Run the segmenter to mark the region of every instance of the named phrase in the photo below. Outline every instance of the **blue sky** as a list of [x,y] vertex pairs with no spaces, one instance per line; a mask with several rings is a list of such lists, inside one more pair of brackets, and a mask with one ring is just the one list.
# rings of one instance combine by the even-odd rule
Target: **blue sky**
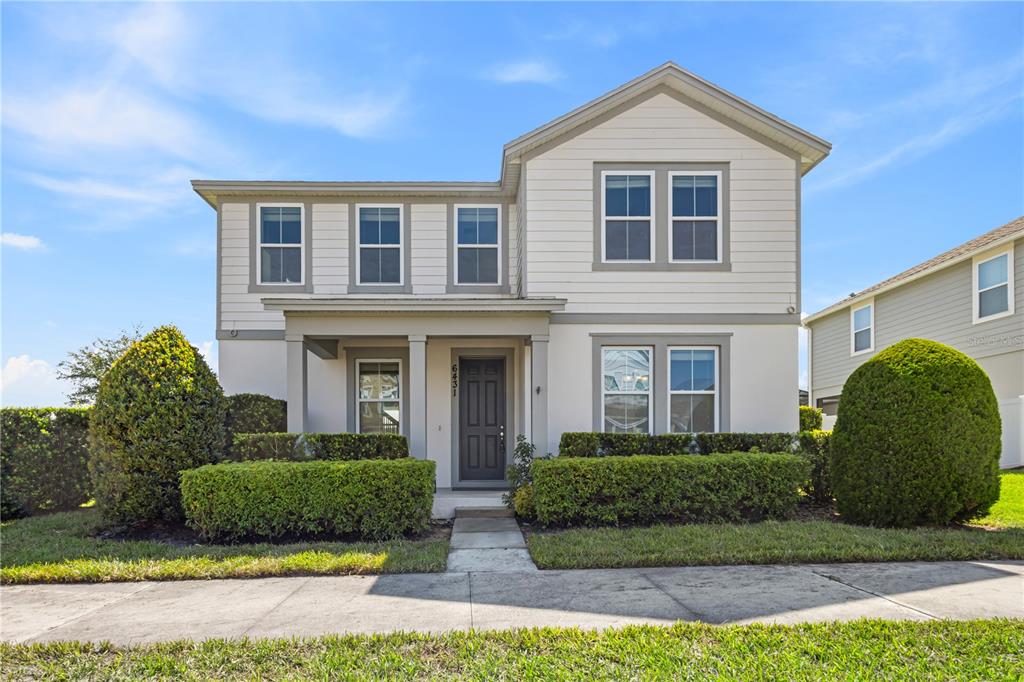
[[669,60],[834,143],[834,154],[804,179],[804,310],[812,311],[1024,213],[1024,4],[970,4],[378,4],[6,4],[2,5],[2,351],[4,404],[56,404],[64,397],[52,369],[72,349],[124,328],[175,323],[216,362],[214,336],[215,215],[188,187],[191,178],[350,180],[496,180],[503,143]]

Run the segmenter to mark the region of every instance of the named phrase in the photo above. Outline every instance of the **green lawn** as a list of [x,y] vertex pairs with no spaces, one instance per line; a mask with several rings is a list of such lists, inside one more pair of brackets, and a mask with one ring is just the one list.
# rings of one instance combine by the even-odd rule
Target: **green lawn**
[[597,680],[652,679],[820,680],[825,679],[1017,679],[1024,666],[1024,628],[1018,620],[911,622],[864,621],[793,626],[715,626],[682,623],[669,627],[644,626],[594,632],[571,629],[542,629],[432,635],[400,634],[291,640],[182,642],[132,647],[81,644],[0,645],[3,679],[108,680],[139,679],[470,679],[474,680],[579,679]]
[[310,542],[292,544],[178,545],[153,541],[119,541],[93,537],[99,520],[96,510],[84,509],[80,511],[53,514],[3,523],[0,527],[0,583],[95,582],[221,578],[244,578],[270,576],[326,574],[363,574],[444,571],[449,542],[444,538],[376,543]]
[[629,567],[826,562],[1000,559],[1024,559],[1024,471],[1016,470],[1002,474],[1001,498],[988,515],[969,526],[948,528],[885,529],[856,526],[828,521],[792,521],[745,524],[667,524],[633,528],[595,528],[533,533],[527,538],[530,552],[538,567],[550,569]]

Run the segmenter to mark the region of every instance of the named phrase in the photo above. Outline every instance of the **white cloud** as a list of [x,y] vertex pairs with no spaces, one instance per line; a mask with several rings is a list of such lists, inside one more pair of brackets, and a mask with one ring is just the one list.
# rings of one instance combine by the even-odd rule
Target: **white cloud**
[[47,361],[24,354],[9,357],[0,372],[0,401],[5,406],[35,406],[42,407],[63,405],[65,401],[66,383],[57,378],[54,370]]
[[554,82],[562,78],[562,73],[552,66],[540,61],[522,61],[492,67],[485,75],[487,79],[502,83],[534,83],[545,84]]
[[30,235],[26,235],[10,232],[5,232],[0,235],[0,244],[7,247],[23,250],[44,250],[45,246],[41,239],[35,236]]
[[214,373],[218,373],[218,362],[217,349],[214,341],[208,340],[199,344],[198,349],[200,353],[204,358]]
[[579,42],[599,48],[608,48],[618,44],[621,38],[619,31],[613,27],[587,25],[582,22],[573,20],[562,27],[542,35],[543,39],[549,41],[568,41]]

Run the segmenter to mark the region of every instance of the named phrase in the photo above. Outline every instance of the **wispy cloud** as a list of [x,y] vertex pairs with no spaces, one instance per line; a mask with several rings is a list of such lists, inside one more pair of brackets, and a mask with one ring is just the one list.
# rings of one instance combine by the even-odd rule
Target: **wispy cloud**
[[52,366],[47,361],[25,354],[8,357],[0,373],[0,402],[5,406],[57,406],[65,403],[66,383],[58,379]]
[[486,79],[501,83],[529,83],[546,84],[554,82],[562,78],[561,72],[553,66],[541,61],[522,61],[493,66],[483,75]]
[[598,48],[609,48],[619,43],[621,38],[620,32],[615,27],[591,25],[578,20],[571,20],[561,27],[550,31],[542,35],[543,39],[549,41],[570,41],[583,43]]
[[45,245],[39,237],[9,232],[3,232],[0,236],[0,242],[3,246],[20,250],[33,251],[45,250]]

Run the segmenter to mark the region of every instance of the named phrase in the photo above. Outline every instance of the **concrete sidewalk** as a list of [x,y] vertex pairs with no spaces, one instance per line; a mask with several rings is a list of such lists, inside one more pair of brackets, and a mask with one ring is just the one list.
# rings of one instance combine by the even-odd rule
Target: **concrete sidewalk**
[[3,586],[0,590],[0,635],[6,641],[107,640],[121,644],[192,638],[310,636],[334,633],[365,633],[410,630],[431,632],[541,626],[574,626],[600,628],[641,623],[666,624],[679,620],[699,620],[712,623],[776,622],[783,623],[864,618],[906,619],[1024,617],[1024,561],[709,567],[570,571],[453,573],[370,576],[313,577],[78,585]]

